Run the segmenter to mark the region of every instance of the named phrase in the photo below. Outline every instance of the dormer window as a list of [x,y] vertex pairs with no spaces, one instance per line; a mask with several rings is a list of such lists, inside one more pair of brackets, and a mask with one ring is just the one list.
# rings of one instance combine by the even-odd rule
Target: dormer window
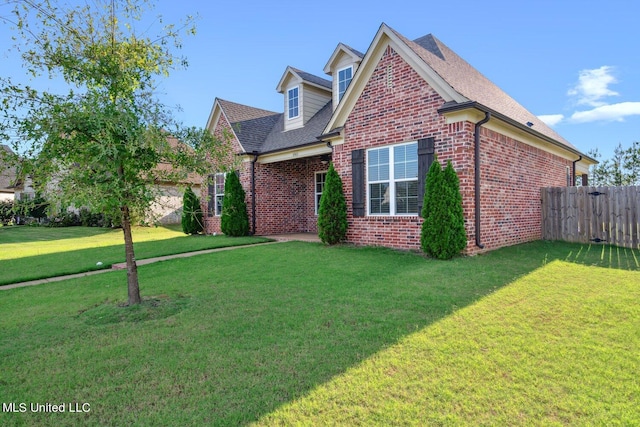
[[338,71],[338,101],[340,101],[351,81],[352,80],[353,68],[352,66],[345,68]]
[[287,91],[288,107],[288,119],[292,119],[299,116],[299,88],[295,87]]

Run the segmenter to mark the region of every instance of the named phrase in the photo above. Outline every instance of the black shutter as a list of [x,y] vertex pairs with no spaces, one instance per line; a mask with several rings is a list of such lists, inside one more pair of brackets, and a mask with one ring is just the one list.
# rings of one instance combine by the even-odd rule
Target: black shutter
[[207,180],[207,217],[213,217],[215,213],[215,175],[208,175]]
[[425,192],[426,176],[432,163],[433,163],[435,150],[435,141],[433,137],[422,139],[418,139],[418,214],[422,216],[422,210]]
[[361,217],[365,216],[365,170],[364,168],[365,164],[364,159],[365,153],[364,149],[352,150],[352,199],[353,217]]

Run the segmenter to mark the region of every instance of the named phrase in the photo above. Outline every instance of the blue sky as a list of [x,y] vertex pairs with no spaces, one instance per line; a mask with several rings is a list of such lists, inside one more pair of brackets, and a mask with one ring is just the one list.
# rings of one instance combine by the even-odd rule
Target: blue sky
[[[589,0],[479,1],[385,1],[349,2],[329,0],[320,2],[240,1],[211,2],[191,0],[169,1],[161,0],[153,14],[162,14],[168,22],[177,22],[187,14],[199,14],[197,36],[185,37],[182,53],[189,59],[190,67],[175,72],[161,83],[159,97],[169,105],[180,105],[182,110],[175,113],[186,125],[205,126],[215,97],[275,111],[283,111],[282,97],[275,89],[287,65],[327,78],[322,69],[339,41],[365,53],[382,21],[410,39],[432,33],[534,114],[542,116],[563,136],[583,152],[597,147],[607,158],[618,143],[628,146],[640,138],[640,37],[635,30],[640,12],[640,3],[628,0],[593,1]],[[21,69],[5,53],[11,44],[8,25],[0,25],[1,74],[20,73]],[[7,16],[7,5],[0,5],[0,16]]]

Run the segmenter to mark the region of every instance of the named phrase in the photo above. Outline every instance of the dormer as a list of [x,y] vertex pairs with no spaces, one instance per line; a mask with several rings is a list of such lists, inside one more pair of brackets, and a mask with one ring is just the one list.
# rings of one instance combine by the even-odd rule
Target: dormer
[[288,66],[276,89],[280,93],[284,94],[284,130],[286,131],[302,127],[323,107],[331,100],[331,82],[327,80]]
[[364,54],[342,43],[339,43],[324,68],[324,72],[332,77],[333,108],[335,109],[345,93],[352,79],[364,56]]

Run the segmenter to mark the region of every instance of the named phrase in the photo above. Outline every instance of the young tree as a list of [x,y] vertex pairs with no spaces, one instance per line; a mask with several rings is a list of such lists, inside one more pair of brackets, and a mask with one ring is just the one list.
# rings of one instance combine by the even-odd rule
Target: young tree
[[[132,214],[145,214],[157,194],[156,181],[182,180],[188,171],[204,174],[213,168],[211,164],[225,159],[229,143],[217,140],[206,130],[182,128],[172,117],[171,110],[156,99],[154,92],[157,77],[168,75],[175,68],[186,66],[186,61],[172,53],[181,43],[179,32],[194,33],[190,17],[180,30],[171,25],[163,27],[155,37],[146,24],[144,33],[136,33],[136,23],[142,19],[146,3],[132,0],[95,1],[67,10],[50,0],[27,0],[16,4],[11,18],[4,17],[4,22],[12,22],[17,35],[16,49],[20,52],[26,70],[32,77],[60,78],[67,89],[56,93],[17,83],[6,77],[0,77],[0,139],[26,142],[29,147],[16,147],[15,152],[21,151],[21,171],[31,176],[35,185],[50,197],[59,197],[61,205],[89,206],[92,210],[121,220],[125,245],[129,305],[141,302],[131,229]],[[182,141],[176,146],[169,143],[169,135]]]
[[338,243],[346,238],[346,233],[348,225],[347,218],[347,208],[341,179],[331,163],[327,173],[318,211],[318,233],[320,238],[323,243],[331,245]]
[[620,143],[615,147],[612,158],[602,160],[602,156],[597,148],[589,151],[590,156],[599,161],[599,164],[590,167],[590,185],[599,186],[615,186],[640,185],[640,142],[634,142],[630,147],[625,149]]
[[245,192],[239,180],[238,176],[234,171],[226,174],[225,180],[224,195],[221,217],[221,231],[226,235],[235,237],[248,235],[249,231],[249,223],[246,203],[245,200]]
[[193,235],[202,232],[203,228],[203,214],[200,205],[200,201],[189,185],[186,189],[183,198],[183,210],[181,220],[182,229],[184,233]]

